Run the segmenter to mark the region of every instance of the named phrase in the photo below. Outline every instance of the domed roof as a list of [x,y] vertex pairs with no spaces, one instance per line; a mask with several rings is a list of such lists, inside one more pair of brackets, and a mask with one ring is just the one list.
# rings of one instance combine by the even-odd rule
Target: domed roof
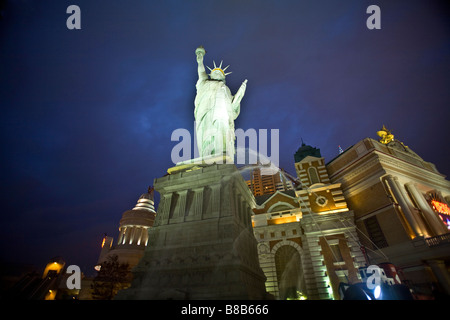
[[154,188],[149,186],[148,191],[148,192],[141,195],[138,200],[136,206],[132,209],[135,210],[143,210],[141,209],[148,210],[154,212],[155,212],[154,203]]

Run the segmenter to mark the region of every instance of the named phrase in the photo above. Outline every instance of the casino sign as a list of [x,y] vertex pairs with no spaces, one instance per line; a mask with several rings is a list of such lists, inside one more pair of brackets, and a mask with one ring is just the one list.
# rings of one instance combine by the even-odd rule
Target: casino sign
[[450,228],[450,208],[445,201],[442,200],[437,194],[433,193],[432,195],[431,193],[428,201],[433,210],[437,213],[449,230]]

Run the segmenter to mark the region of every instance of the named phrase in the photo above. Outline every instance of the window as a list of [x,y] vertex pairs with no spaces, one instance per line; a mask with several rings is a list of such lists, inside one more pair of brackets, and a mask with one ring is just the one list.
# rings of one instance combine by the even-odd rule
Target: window
[[312,167],[311,166],[308,170],[308,174],[311,182],[311,184],[319,183],[320,181],[317,172],[316,168]]

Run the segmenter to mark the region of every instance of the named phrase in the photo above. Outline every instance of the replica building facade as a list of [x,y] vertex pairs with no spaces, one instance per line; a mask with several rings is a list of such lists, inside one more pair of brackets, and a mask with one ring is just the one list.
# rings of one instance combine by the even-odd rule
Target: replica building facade
[[266,290],[278,299],[340,299],[338,285],[342,282],[352,284],[362,281],[357,269],[366,265],[359,243],[355,225],[353,212],[349,210],[341,188],[341,183],[331,183],[319,149],[304,145],[295,154],[295,166],[298,176],[297,180],[302,182],[300,190],[277,191],[270,195],[257,196],[252,221],[255,237],[258,242],[258,251],[260,264],[266,276]]
[[417,294],[430,295],[437,290],[450,296],[450,236],[449,229],[450,211],[449,207],[450,195],[450,183],[436,168],[433,164],[424,160],[407,146],[395,139],[385,127],[379,133],[380,141],[369,138],[360,141],[329,162],[326,167],[332,183],[340,184],[349,207],[354,213],[359,236],[363,245],[367,250],[370,264],[376,264],[388,261],[400,269],[406,284]]

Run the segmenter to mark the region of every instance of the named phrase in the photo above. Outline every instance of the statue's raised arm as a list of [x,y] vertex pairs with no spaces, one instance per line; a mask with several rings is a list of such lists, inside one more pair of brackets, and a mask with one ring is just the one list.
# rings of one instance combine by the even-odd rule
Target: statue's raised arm
[[205,69],[203,62],[203,58],[206,52],[203,46],[199,46],[196,50],[195,52],[197,59],[198,67],[198,71],[199,81],[208,79],[208,76]]

